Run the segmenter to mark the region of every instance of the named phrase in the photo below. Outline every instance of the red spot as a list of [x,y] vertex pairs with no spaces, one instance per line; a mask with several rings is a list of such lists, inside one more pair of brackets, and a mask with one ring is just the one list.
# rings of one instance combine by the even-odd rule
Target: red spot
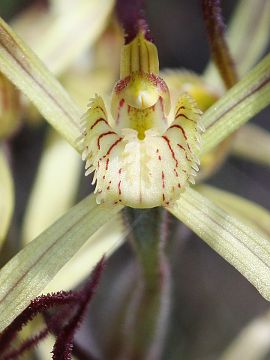
[[118,172],[119,172],[120,175],[122,171],[122,168],[120,168]]
[[105,175],[103,175],[103,180],[105,180]]
[[175,176],[178,177],[179,176],[175,168],[174,170]]
[[109,123],[103,118],[99,118],[99,119],[95,121],[95,122],[91,127],[90,129],[92,130],[97,124],[101,122],[105,122],[107,124]]
[[161,162],[161,156],[159,154],[158,158]]
[[123,79],[118,81],[114,89],[114,90],[117,94],[123,90],[128,84],[130,81],[131,78],[132,77],[128,76]]
[[162,79],[158,76],[154,75],[156,74],[150,73],[152,74],[146,74],[146,75],[148,79],[154,86],[158,86],[163,92],[167,92],[168,90],[168,88],[166,84],[163,79]]
[[118,192],[120,196],[121,194],[121,179],[118,184]]
[[162,172],[162,187],[164,190],[165,186],[165,176],[163,170]]
[[124,106],[125,100],[123,99],[121,99],[118,106],[118,110],[116,122],[118,124],[119,123],[120,113],[120,109]]
[[164,107],[163,99],[160,95],[159,99],[161,107],[161,109],[163,116],[163,121],[165,121],[166,123],[167,120],[164,114],[164,110],[165,112]]
[[107,159],[106,162],[106,170],[108,170],[109,163],[109,159]]
[[162,137],[166,142],[171,152],[172,156],[175,161],[176,165],[177,168],[178,166],[178,161],[175,156],[175,154],[170,144],[170,143],[169,139],[165,136],[162,136]]
[[115,135],[117,134],[113,131],[109,131],[105,133],[103,133],[99,136],[97,142],[98,148],[100,151],[100,140],[104,137],[108,135],[114,134],[112,135],[116,134]]

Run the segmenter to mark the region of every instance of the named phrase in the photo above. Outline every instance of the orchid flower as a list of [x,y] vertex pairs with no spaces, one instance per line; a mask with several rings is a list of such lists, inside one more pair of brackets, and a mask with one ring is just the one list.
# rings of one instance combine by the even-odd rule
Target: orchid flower
[[[157,338],[163,339],[161,323],[165,323],[167,309],[164,305],[164,299],[168,292],[169,276],[167,270],[168,265],[161,240],[164,236],[157,233],[164,214],[157,207],[163,207],[184,223],[250,281],[266,299],[270,299],[269,229],[263,228],[262,221],[256,217],[259,231],[254,227],[254,220],[248,211],[246,215],[243,208],[254,208],[258,211],[258,206],[253,204],[243,205],[239,199],[234,199],[232,206],[225,202],[229,194],[221,195],[205,188],[191,188],[189,182],[193,184],[200,160],[205,155],[213,155],[213,151],[236,130],[269,104],[270,92],[270,60],[269,55],[239,81],[230,64],[230,57],[222,37],[215,9],[219,9],[219,1],[204,1],[204,10],[211,12],[206,17],[214,31],[214,39],[220,39],[212,53],[219,70],[226,70],[223,79],[230,90],[211,106],[202,107],[199,94],[207,97],[211,105],[220,95],[203,86],[183,86],[175,104],[171,105],[171,99],[175,96],[160,75],[157,51],[144,20],[136,13],[131,32],[124,17],[118,14],[126,32],[126,41],[122,48],[120,67],[120,79],[114,87],[110,112],[99,94],[90,101],[88,110],[84,114],[56,79],[33,52],[2,19],[0,25],[0,71],[34,103],[44,117],[86,160],[87,174],[94,173],[95,192],[75,206],[11,259],[0,271],[0,309],[3,316],[0,321],[0,330],[4,329],[29,305],[30,301],[46,289],[52,279],[89,238],[94,252],[102,238],[92,238],[93,234],[102,228],[110,231],[106,224],[113,225],[124,206],[128,225],[132,226],[138,215],[144,217],[144,230],[133,228],[134,245],[145,276],[146,289],[153,288],[156,298],[149,302],[147,291],[140,293],[142,301],[150,304],[148,308],[159,314],[156,319],[150,310],[133,320],[132,335],[139,333],[141,319],[149,315],[154,336],[147,345],[147,352],[153,356],[157,353]],[[233,209],[240,201],[238,212],[244,220],[232,215]],[[120,244],[115,241],[106,250],[110,253]],[[129,353],[134,345],[129,338],[125,351]],[[104,250],[103,246],[92,258],[97,259]],[[131,2],[119,2],[120,6],[132,7]],[[165,280],[159,288],[157,273]],[[140,310],[138,303],[132,308],[136,314]],[[270,219],[265,209],[261,209],[264,218]]]
[[95,189],[97,202],[106,202],[110,205],[119,203],[136,208],[149,208],[162,205],[166,206],[177,200],[189,181],[193,183],[199,163],[198,153],[202,128],[200,121],[201,112],[193,99],[187,94],[180,96],[172,120],[168,117],[170,110],[170,97],[167,85],[159,76],[157,50],[154,44],[145,38],[146,30],[142,29],[134,39],[123,47],[120,72],[120,79],[114,87],[111,106],[112,115],[113,119],[109,119],[102,97],[97,96],[90,101],[89,109],[83,118],[83,159],[87,161],[86,166],[88,174],[94,171],[94,180],[97,184]]

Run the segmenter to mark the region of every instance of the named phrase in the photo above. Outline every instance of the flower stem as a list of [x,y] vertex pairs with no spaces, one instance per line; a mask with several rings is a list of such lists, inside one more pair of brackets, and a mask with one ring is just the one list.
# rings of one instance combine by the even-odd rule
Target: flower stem
[[125,218],[130,225],[133,225],[131,241],[139,264],[139,270],[138,283],[134,290],[134,295],[128,309],[126,321],[126,337],[122,357],[124,359],[159,359],[161,356],[169,311],[170,285],[170,274],[166,256],[164,252],[165,236],[164,223],[167,219],[164,209],[158,208],[147,210],[137,210],[125,208]]

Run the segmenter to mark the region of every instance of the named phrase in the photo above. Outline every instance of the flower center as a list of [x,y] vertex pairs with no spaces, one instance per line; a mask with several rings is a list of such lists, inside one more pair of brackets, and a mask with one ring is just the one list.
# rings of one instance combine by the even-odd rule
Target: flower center
[[111,112],[114,119],[114,126],[110,125],[103,100],[98,96],[91,100],[90,107],[84,117],[83,124],[83,135],[82,139],[84,147],[83,157],[86,161],[86,175],[94,171],[93,183],[96,183],[97,202],[105,202],[112,204],[120,202],[130,207],[143,208],[149,208],[161,205],[167,206],[172,201],[176,200],[185,189],[189,181],[194,182],[195,173],[198,169],[198,161],[196,153],[199,143],[200,126],[199,122],[200,112],[193,100],[190,96],[184,94],[177,104],[173,121],[167,121],[170,110],[170,97],[167,85],[159,76],[159,70],[157,50],[154,44],[145,39],[142,31],[132,41],[123,47],[121,56],[120,79],[116,84],[113,91],[111,105]]

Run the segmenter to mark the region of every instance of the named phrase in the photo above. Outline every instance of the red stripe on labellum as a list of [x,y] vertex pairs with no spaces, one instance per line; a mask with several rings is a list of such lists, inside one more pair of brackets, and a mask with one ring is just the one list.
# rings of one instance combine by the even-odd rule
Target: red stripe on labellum
[[196,122],[192,119],[191,119],[184,114],[183,113],[179,113],[175,118],[176,119],[180,117],[183,117],[188,120],[195,123]]
[[177,125],[173,125],[169,127],[169,129],[176,128],[178,128],[182,133],[185,139],[186,141],[187,139],[187,137],[185,132],[183,128],[181,127],[183,126]]
[[100,151],[100,140],[104,137],[108,135],[112,135],[115,134],[115,135],[117,134],[113,131],[109,131],[105,133],[103,133],[99,136],[97,142],[98,148]]
[[164,190],[165,186],[165,176],[163,170],[162,172],[162,187]]
[[105,122],[107,124],[109,123],[103,118],[99,118],[99,119],[95,121],[95,122],[91,127],[90,129],[92,130],[97,124],[101,122]]
[[161,137],[166,141],[166,142],[168,146],[170,151],[171,151],[172,156],[175,161],[176,165],[177,168],[178,166],[178,160],[176,159],[175,154],[171,146],[170,141],[165,135]]
[[187,161],[191,162],[191,159],[188,158],[185,148],[180,144],[177,144],[177,145],[180,149],[184,151],[185,155]]
[[115,146],[120,142],[122,141],[122,138],[120,138],[114,142],[110,147],[107,152],[106,155],[103,156],[105,157],[110,154],[110,153]]
[[121,194],[121,179],[118,184],[118,192],[120,196]]

